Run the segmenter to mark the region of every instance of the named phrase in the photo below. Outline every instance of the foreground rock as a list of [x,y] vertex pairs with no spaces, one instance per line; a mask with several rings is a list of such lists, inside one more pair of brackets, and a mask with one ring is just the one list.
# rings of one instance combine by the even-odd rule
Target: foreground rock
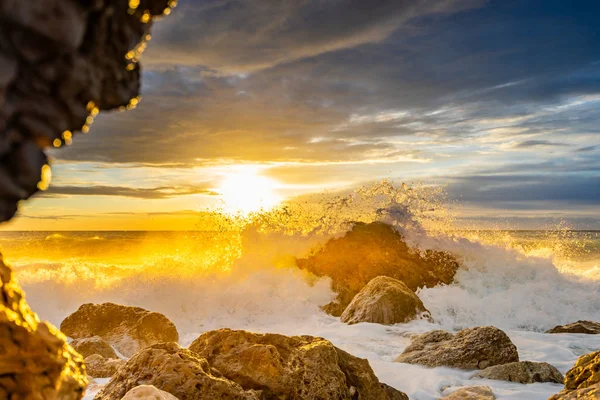
[[459,389],[444,397],[440,400],[495,400],[495,396],[491,388],[487,386],[473,386]]
[[147,385],[142,385],[134,388],[129,391],[121,400],[135,400],[139,399],[152,400],[178,400],[176,397],[164,391],[160,390],[153,386]]
[[465,369],[484,369],[491,366],[504,364],[519,361],[517,349],[508,336],[498,328],[488,326],[465,329],[453,334],[440,330],[432,331],[417,337],[412,342],[395,361],[405,363],[424,365],[430,367],[437,367],[444,366]]
[[392,226],[378,222],[369,224],[358,223],[343,237],[328,241],[323,248],[307,258],[297,260],[298,266],[318,276],[326,276],[331,277],[334,291],[338,293],[336,301],[324,307],[325,311],[339,317],[357,293],[370,281],[379,276],[387,276],[404,282],[413,292],[422,287],[433,287],[439,284],[450,284],[459,266],[455,259],[446,253],[428,250],[422,255],[411,250],[402,237]]
[[581,320],[574,323],[569,324],[565,325],[560,325],[553,328],[547,331],[546,333],[567,333],[590,334],[600,334],[600,323],[595,322],[591,321],[585,321]]
[[109,378],[113,376],[121,366],[123,366],[126,362],[125,360],[113,358],[104,358],[103,356],[96,354],[88,356],[85,360],[86,370],[88,377],[99,378]]
[[354,324],[362,322],[369,322],[389,325],[399,323],[405,323],[418,318],[423,318],[431,320],[431,315],[416,294],[412,291],[402,282],[392,278],[382,276],[373,279],[357,294],[341,316],[341,321],[350,324]]
[[564,381],[565,387],[560,393],[552,397],[551,400],[582,399],[600,399],[600,350],[580,357],[574,366],[567,373]]
[[295,336],[291,337],[275,334],[257,334],[244,331],[223,329],[205,333],[196,339],[189,347],[191,351],[207,359],[211,366],[221,372],[224,377],[240,384],[244,389],[260,391],[264,399],[359,399],[380,400],[407,399],[406,395],[386,385],[381,384],[373,372],[367,360],[355,357],[337,348],[325,339],[308,336]]
[[166,342],[178,342],[179,336],[174,324],[162,314],[148,311],[142,308],[126,306],[110,303],[102,304],[84,304],[75,312],[66,318],[61,324],[60,328],[66,335],[76,339],[96,336],[100,337],[113,346],[126,357],[130,357],[141,349],[157,343]]
[[95,336],[90,338],[77,339],[73,340],[70,344],[75,350],[85,358],[91,355],[96,354],[101,356],[105,358],[118,358],[117,354],[112,347],[108,343],[98,336]]
[[152,385],[161,390],[166,391],[180,400],[212,400],[216,399],[229,400],[259,400],[260,398],[256,392],[244,390],[240,385],[222,377],[218,372],[212,369],[207,361],[189,350],[182,348],[177,343],[163,343],[153,345],[138,352],[122,366],[105,387],[95,396],[95,400],[120,400],[131,390],[140,385]]
[[520,362],[515,362],[489,367],[475,374],[471,379],[484,379],[501,380],[524,384],[528,384],[544,382],[563,383],[564,379],[563,375],[553,366],[544,362],[539,362],[524,361]]

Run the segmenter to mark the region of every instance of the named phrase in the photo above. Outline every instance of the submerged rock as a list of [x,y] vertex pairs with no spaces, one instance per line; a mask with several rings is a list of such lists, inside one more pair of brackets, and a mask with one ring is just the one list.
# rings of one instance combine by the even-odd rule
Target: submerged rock
[[591,334],[600,334],[600,323],[597,322],[581,320],[570,324],[557,326],[547,331],[546,333],[568,333]]
[[494,327],[488,326],[465,329],[455,334],[439,330],[429,332],[415,338],[402,354],[396,358],[396,362],[424,365],[430,367],[437,367],[444,366],[465,369],[484,369],[491,366],[504,364],[519,361],[517,349],[508,336],[501,330]]
[[180,400],[212,400],[216,399],[229,400],[259,400],[260,398],[256,392],[244,390],[241,386],[234,382],[224,378],[211,368],[207,360],[187,349],[181,348],[177,343],[159,343],[144,349],[137,353],[122,366],[103,389],[95,396],[94,400],[120,400],[131,390],[140,385],[151,385],[174,396]]
[[425,318],[431,320],[431,316],[429,312],[415,293],[408,288],[404,283],[389,277],[381,276],[373,279],[356,295],[341,316],[341,321],[350,324],[355,324],[361,322],[369,322],[389,325],[399,323],[405,323],[418,318]]
[[96,336],[89,338],[75,339],[69,343],[75,350],[85,358],[91,355],[96,354],[101,356],[105,358],[118,358],[117,354],[112,347],[108,343],[98,336]]
[[271,399],[337,399],[342,400],[361,399],[378,400],[407,399],[406,395],[386,385],[381,384],[373,372],[367,360],[355,357],[337,348],[330,342],[324,339],[310,336],[295,336],[289,337],[276,334],[258,334],[238,330],[223,329],[204,333],[189,346],[190,350],[204,358],[226,378],[238,383],[245,389],[261,391],[262,398]]
[[24,293],[14,277],[11,268],[5,264],[0,255],[0,372],[0,399],[47,399],[76,400],[81,398],[87,383],[82,357],[66,342],[66,337],[53,326],[39,321],[38,317],[30,308],[25,299]]
[[122,354],[128,358],[140,350],[153,344],[164,342],[178,342],[179,336],[175,325],[162,314],[146,310],[142,308],[120,305],[111,303],[97,304],[88,303],[83,305],[75,312],[67,317],[61,324],[60,328],[67,335],[75,339],[98,336],[113,346]]
[[121,366],[123,366],[126,362],[125,360],[114,358],[106,358],[97,354],[93,354],[85,358],[86,372],[89,377],[98,378],[109,378],[113,376]]
[[134,388],[129,391],[121,400],[135,400],[139,399],[152,400],[178,400],[177,398],[169,393],[156,388],[156,387],[149,385],[142,385]]
[[440,400],[495,400],[495,396],[491,388],[487,386],[473,386],[459,389],[444,397]]
[[564,378],[558,369],[548,363],[542,362],[520,361],[522,362],[515,362],[489,367],[475,374],[471,379],[484,379],[501,380],[524,384],[529,384],[543,382],[564,383]]
[[564,390],[550,398],[550,400],[585,399],[600,399],[600,351],[581,356],[573,367],[566,374],[564,382],[565,385]]
[[428,250],[421,254],[408,247],[403,237],[390,225],[378,222],[368,224],[358,223],[343,237],[330,240],[319,250],[307,258],[297,260],[297,266],[319,276],[331,277],[334,291],[338,293],[336,301],[324,307],[327,312],[339,317],[358,292],[373,279],[379,276],[387,276],[401,281],[413,291],[423,287],[433,287],[439,284],[450,284],[460,264],[450,255],[443,252]]

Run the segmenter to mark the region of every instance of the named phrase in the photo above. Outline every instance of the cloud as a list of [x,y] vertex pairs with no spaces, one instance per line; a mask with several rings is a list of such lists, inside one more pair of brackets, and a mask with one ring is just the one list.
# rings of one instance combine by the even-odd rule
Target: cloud
[[218,193],[206,188],[198,187],[167,187],[145,188],[140,188],[120,186],[99,186],[51,186],[49,190],[38,195],[38,197],[47,197],[80,196],[115,196],[146,199],[164,199],[188,195],[207,195],[212,196]]
[[528,140],[519,143],[513,146],[515,148],[521,148],[544,147],[560,147],[569,146],[569,144],[557,142],[554,142],[546,140]]

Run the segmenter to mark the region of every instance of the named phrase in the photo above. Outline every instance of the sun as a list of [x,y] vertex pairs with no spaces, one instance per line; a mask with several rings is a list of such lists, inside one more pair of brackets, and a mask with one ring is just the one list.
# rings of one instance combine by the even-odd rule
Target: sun
[[228,173],[219,184],[217,191],[221,196],[226,210],[230,212],[248,214],[252,212],[271,209],[280,203],[282,199],[276,192],[279,185],[277,181],[259,174],[259,172],[256,168],[246,167],[239,167]]

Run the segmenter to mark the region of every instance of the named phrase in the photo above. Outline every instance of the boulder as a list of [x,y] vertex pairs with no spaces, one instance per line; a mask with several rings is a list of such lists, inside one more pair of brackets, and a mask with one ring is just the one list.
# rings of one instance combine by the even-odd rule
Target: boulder
[[151,385],[174,396],[180,400],[257,400],[261,399],[256,392],[244,390],[240,385],[223,377],[216,371],[212,369],[206,359],[200,357],[189,350],[182,348],[175,342],[155,344],[142,350],[129,359],[117,372],[103,389],[95,396],[94,400],[120,400],[131,390],[140,385]]
[[83,359],[66,341],[66,337],[49,323],[40,322],[38,317],[30,308],[26,301],[24,293],[14,277],[12,269],[4,263],[0,255],[0,370],[2,375],[0,379],[0,399],[47,399],[76,400],[82,398],[87,382]]
[[416,294],[412,291],[402,282],[392,278],[384,276],[380,276],[373,279],[357,294],[341,316],[341,321],[350,324],[354,324],[362,322],[369,322],[390,325],[398,323],[405,323],[418,318],[423,318],[431,320],[431,315]]
[[519,361],[517,349],[508,336],[501,330],[494,327],[489,326],[464,329],[455,334],[440,330],[432,331],[416,337],[400,356],[396,358],[396,362],[424,365],[430,367],[437,367],[444,366],[469,370],[476,369],[484,369],[491,366],[504,364]]
[[85,358],[86,370],[88,377],[99,378],[109,378],[113,376],[119,368],[127,362],[125,360],[113,358],[105,358],[102,356],[97,354],[93,354]]
[[459,389],[446,396],[442,397],[441,400],[495,400],[495,396],[491,388],[487,386],[475,386],[471,387],[467,387]]
[[240,384],[244,389],[262,391],[262,398],[273,399],[361,399],[378,400],[405,399],[404,394],[386,385],[382,385],[373,372],[367,360],[355,357],[337,348],[330,342],[324,339],[310,336],[294,336],[290,337],[276,334],[258,334],[238,330],[223,329],[204,333],[190,345],[189,349],[205,359],[226,378]]
[[524,384],[529,384],[543,382],[564,383],[564,377],[557,368],[547,363],[543,362],[520,361],[522,362],[515,362],[499,365],[489,367],[475,374],[471,379],[484,379],[501,380]]
[[343,237],[330,240],[320,249],[307,258],[297,259],[297,266],[319,276],[327,276],[331,278],[334,291],[338,293],[336,300],[324,307],[325,311],[339,317],[357,293],[373,279],[379,276],[387,276],[404,282],[413,292],[422,287],[433,287],[439,284],[448,284],[452,282],[459,265],[456,259],[447,253],[430,250],[420,253],[409,247],[402,236],[390,225],[378,222],[368,224],[358,223]]
[[84,304],[75,312],[67,317],[61,324],[60,328],[66,335],[75,339],[99,336],[115,348],[126,357],[130,357],[141,349],[157,343],[166,342],[178,342],[179,336],[175,325],[162,314],[146,310],[142,308],[121,305],[110,303],[102,304]]
[[550,400],[583,399],[600,399],[600,351],[598,351],[581,356],[573,367],[566,374],[564,382],[565,385],[564,390],[550,398]]
[[108,343],[98,336],[96,336],[89,338],[75,339],[69,343],[75,350],[85,358],[91,355],[95,354],[100,355],[105,358],[118,358],[117,354],[112,347]]
[[600,334],[600,323],[597,322],[581,320],[570,324],[556,326],[545,333],[568,333],[591,334]]
[[176,397],[151,385],[142,385],[134,388],[127,392],[127,394],[121,400],[135,400],[139,399],[144,400],[178,400]]

